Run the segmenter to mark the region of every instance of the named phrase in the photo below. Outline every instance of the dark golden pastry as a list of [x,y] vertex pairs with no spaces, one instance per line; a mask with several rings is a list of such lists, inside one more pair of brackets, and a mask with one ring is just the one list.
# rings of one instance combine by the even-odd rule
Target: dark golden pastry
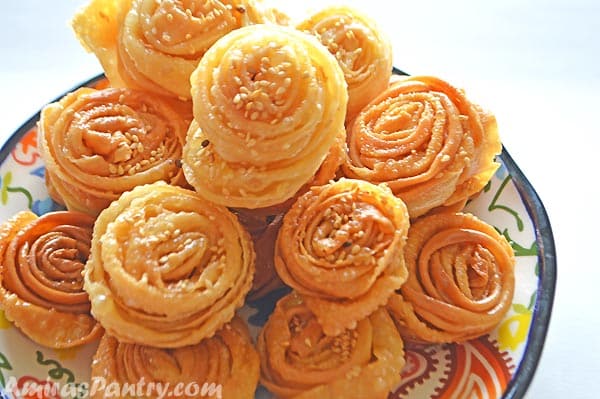
[[175,184],[186,184],[179,164],[187,126],[191,118],[191,105],[137,90],[108,88],[101,90],[81,88],[63,97],[60,101],[48,105],[42,110],[39,124],[38,141],[41,155],[46,167],[46,182],[49,193],[56,201],[64,204],[69,209],[87,213],[95,216],[122,193],[140,185],[162,180]]
[[48,213],[39,217],[29,211],[21,211],[0,226],[0,307],[8,319],[14,322],[19,329],[35,342],[51,348],[67,348],[83,344],[98,339],[102,333],[102,329],[90,314],[90,304],[87,293],[83,289],[82,271],[89,255],[94,220],[89,215],[69,211]]
[[479,192],[492,177],[499,165],[494,158],[501,150],[495,117],[470,101],[463,91],[438,78],[423,76],[414,76],[397,80],[360,112],[348,130],[348,156],[342,168],[345,176],[388,185],[407,205],[411,218],[415,218],[437,207],[464,204],[468,198]]
[[315,187],[299,198],[285,216],[277,240],[275,255],[275,264],[277,272],[283,281],[298,292],[323,327],[323,331],[329,335],[336,335],[345,329],[355,327],[356,323],[387,302],[390,295],[401,286],[407,276],[402,254],[409,225],[408,213],[404,204],[385,187],[358,180],[343,179],[323,186]]
[[367,317],[359,321],[354,329],[345,329],[335,336],[325,335],[318,321],[296,293],[292,293],[279,301],[259,336],[257,345],[261,362],[261,383],[278,398],[307,399],[311,398],[328,399],[386,399],[391,390],[402,380],[400,373],[405,363],[403,342],[385,308],[380,308]]
[[404,254],[409,273],[408,279],[399,292],[391,297],[387,306],[390,313],[395,319],[404,338],[422,342],[459,342],[478,337],[493,330],[505,316],[511,305],[514,291],[514,253],[508,242],[491,226],[472,215],[460,213],[439,213],[418,219],[410,228]]

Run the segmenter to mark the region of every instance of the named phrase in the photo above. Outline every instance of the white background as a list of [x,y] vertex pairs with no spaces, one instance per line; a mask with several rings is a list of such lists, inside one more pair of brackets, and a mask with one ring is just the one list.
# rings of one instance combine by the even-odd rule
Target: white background
[[[556,239],[559,274],[553,316],[542,359],[526,398],[597,398],[600,390],[600,242],[598,208],[600,201],[599,168],[600,102],[600,2],[585,0],[526,1],[522,0],[482,1],[409,1],[357,0],[345,2],[355,5],[377,20],[394,42],[394,65],[412,74],[434,74],[464,88],[471,97],[496,113],[503,142],[542,198],[550,217]],[[42,106],[78,83],[101,72],[94,56],[84,53],[67,23],[83,1],[4,0],[0,33],[0,142],[4,142],[16,128]],[[288,6],[298,9],[308,3],[315,9],[322,1],[292,1]]]

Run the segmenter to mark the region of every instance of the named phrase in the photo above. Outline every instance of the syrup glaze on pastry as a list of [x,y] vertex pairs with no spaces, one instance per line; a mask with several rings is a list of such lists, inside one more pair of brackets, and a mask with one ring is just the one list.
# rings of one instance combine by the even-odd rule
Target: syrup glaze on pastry
[[259,336],[257,346],[261,360],[261,383],[279,398],[307,399],[311,398],[330,399],[362,399],[366,398],[385,399],[393,387],[400,382],[401,377],[400,373],[405,363],[403,342],[385,308],[380,308],[367,317],[359,321],[354,329],[347,329],[334,336],[324,334],[320,325],[315,317],[303,302],[301,297],[294,292],[279,300],[274,310]]
[[192,75],[192,98],[194,106],[194,120],[190,127],[184,149],[183,166],[185,176],[200,194],[212,201],[226,206],[255,209],[280,204],[295,195],[315,174],[336,142],[338,135],[344,135],[344,120],[347,101],[346,83],[337,61],[315,38],[293,29],[270,25],[254,25],[233,31],[215,43],[205,55]]
[[411,218],[415,218],[436,207],[464,204],[468,198],[480,191],[493,175],[499,165],[494,158],[501,150],[495,117],[468,99],[463,91],[438,78],[423,76],[415,76],[397,80],[360,112],[348,130],[348,156],[342,168],[346,176],[365,180],[375,183],[386,183],[396,195],[403,199],[408,207]]
[[407,272],[402,254],[409,225],[408,213],[403,202],[392,194],[389,189],[358,180],[342,179],[336,182],[314,188],[299,198],[285,216],[276,242],[275,261],[276,270],[283,281],[299,293],[308,307],[315,315],[326,334],[335,335],[347,328],[354,328],[357,322],[387,302],[388,298],[406,280]]
[[57,101],[48,105],[42,110],[38,135],[40,153],[46,165],[46,184],[51,197],[71,210],[75,210],[95,216],[122,193],[140,185],[162,180],[175,184],[184,184],[185,180],[179,164],[186,130],[191,118],[190,105],[137,90],[108,88],[101,90],[81,88]]
[[504,317],[511,306],[514,290],[514,253],[508,242],[491,226],[470,214],[443,212],[418,219],[410,228],[404,255],[409,272],[408,279],[398,292],[390,298],[388,309],[395,319],[404,338],[421,342],[460,342],[483,335],[493,330]]
[[200,59],[213,43],[228,32],[250,24],[285,21],[284,13],[271,9],[264,9],[256,0],[209,0],[205,1],[149,0],[93,0],[75,16],[72,24],[76,34],[83,46],[97,56],[112,86],[134,88],[184,99],[190,99],[190,76]]
[[87,293],[83,289],[82,271],[89,255],[92,230],[94,220],[89,215],[69,211],[48,213],[39,217],[29,211],[21,211],[0,226],[0,306],[8,318],[32,340],[44,346],[55,348],[64,348],[76,346],[98,339],[102,333],[102,329],[90,314],[90,304]]
[[246,293],[251,289],[255,257],[251,239],[233,214],[225,208],[208,202],[194,192],[162,182],[156,182],[125,193],[100,214],[94,226],[91,255],[85,269],[85,290],[89,293],[92,313],[108,332],[121,341],[167,348],[191,345],[211,336],[234,316],[234,311],[243,305]]
[[338,5],[325,7],[297,25],[297,29],[311,33],[319,39],[337,59],[343,71],[348,87],[349,99],[346,120],[351,121],[362,108],[381,93],[387,87],[392,71],[392,47],[389,40],[378,27],[376,22],[358,10],[347,6]]
[[[199,393],[205,388],[206,394],[201,397],[220,398],[253,399],[259,377],[259,357],[254,347],[247,326],[237,315],[211,338],[204,339],[199,344],[172,349],[164,349],[129,343],[122,343],[108,334],[104,334],[93,360],[91,373],[92,381],[96,378],[104,378],[107,386],[112,383],[138,385],[140,380],[146,382],[145,389],[153,383],[169,384],[171,392],[162,397],[169,398],[194,398],[200,396],[191,394],[195,391]],[[100,399],[112,397],[109,390],[98,389],[92,399]],[[159,398],[161,393],[156,390],[149,392],[144,398]],[[181,390],[184,395],[175,395],[175,387],[184,385],[189,388]],[[210,386],[215,395],[210,395]]]

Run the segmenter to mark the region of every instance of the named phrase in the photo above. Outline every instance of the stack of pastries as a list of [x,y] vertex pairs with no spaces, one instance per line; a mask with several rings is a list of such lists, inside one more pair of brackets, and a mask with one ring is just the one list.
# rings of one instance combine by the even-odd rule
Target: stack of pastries
[[[485,186],[499,166],[495,159],[501,148],[494,116],[444,80],[427,76],[392,78],[392,46],[375,22],[356,9],[329,6],[299,22],[257,0],[192,2],[168,0],[94,0],[74,17],[73,27],[82,44],[99,58],[111,87],[103,89],[81,88],[44,108],[40,117],[38,143],[46,168],[46,184],[51,197],[68,210],[39,217],[25,210],[0,227],[0,305],[9,319],[35,342],[52,347],[69,347],[102,338],[90,369],[111,381],[210,382],[223,385],[223,398],[252,398],[259,381],[278,398],[385,398],[400,381],[406,344],[461,342],[491,332],[511,305],[514,288],[514,255],[508,242],[486,223],[461,208]],[[236,312],[248,300],[262,298],[278,287],[288,286],[254,343],[247,326]]]

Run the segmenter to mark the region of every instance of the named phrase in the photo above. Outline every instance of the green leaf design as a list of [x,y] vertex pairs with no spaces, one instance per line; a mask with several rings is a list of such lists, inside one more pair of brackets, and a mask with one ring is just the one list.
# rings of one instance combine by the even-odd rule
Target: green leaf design
[[31,209],[33,204],[33,200],[32,196],[28,190],[22,187],[8,187],[7,186],[6,191],[11,192],[18,192],[24,194],[28,201],[28,208]]
[[534,291],[531,296],[528,308],[531,312],[532,311],[534,306],[536,302],[537,296],[537,291]]
[[511,238],[508,232],[508,229],[504,229],[503,231],[496,229],[499,233],[505,237],[512,248],[516,256],[536,256],[538,252],[537,244],[535,241],[531,244],[529,248],[523,246],[518,243]]
[[507,175],[502,182],[498,190],[495,194],[488,208],[488,211],[491,212],[497,209],[502,210],[510,214],[514,217],[519,231],[523,231],[524,227],[523,221],[517,212],[511,208],[505,205],[499,204],[498,205],[498,201],[508,183],[511,179],[511,175]]
[[44,359],[44,354],[40,351],[36,351],[36,360],[38,364],[46,366],[51,365],[55,366],[48,371],[48,376],[56,380],[62,379],[66,374],[67,378],[66,382],[71,383],[75,381],[74,373],[70,370],[62,366],[58,361],[50,359]]
[[12,182],[12,172],[8,171],[4,176],[2,180],[1,194],[1,201],[3,205],[7,204],[8,200],[8,193],[15,193],[17,192],[23,194],[27,198],[28,204],[28,208],[31,209],[33,204],[33,198],[30,192],[26,189],[22,187],[11,187],[10,185]]
[[1,201],[4,206],[8,201],[8,190],[7,190],[9,185],[12,181],[12,172],[8,171],[4,176],[2,180],[2,184],[1,191],[0,196],[1,194]]
[[515,304],[514,303],[513,308],[516,313],[522,314],[526,314],[531,312],[530,311],[528,308],[521,304]]
[[12,370],[12,366],[6,356],[1,352],[0,353],[0,386],[4,387],[5,385],[5,379],[1,369],[10,370]]

